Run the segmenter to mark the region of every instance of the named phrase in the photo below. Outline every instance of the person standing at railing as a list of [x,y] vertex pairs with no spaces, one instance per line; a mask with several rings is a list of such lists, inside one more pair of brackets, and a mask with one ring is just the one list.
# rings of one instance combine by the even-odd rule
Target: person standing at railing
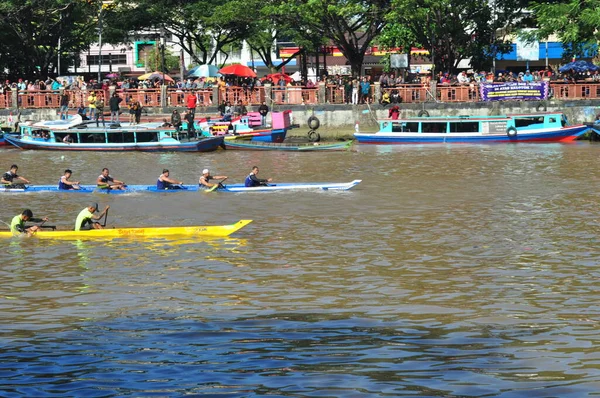
[[122,98],[120,97],[116,91],[115,91],[109,101],[109,106],[111,114],[110,122],[111,124],[115,123],[119,124],[120,103],[122,102]]
[[174,109],[171,115],[171,123],[177,131],[181,131],[180,130],[182,123],[181,115],[177,109]]
[[91,91],[90,95],[88,97],[87,102],[88,100],[89,117],[91,120],[95,119],[96,111],[96,103],[97,99],[95,91]]
[[360,83],[361,97],[361,103],[369,103],[370,101],[370,91],[371,87],[370,83],[367,79],[367,77],[363,77],[363,81]]
[[96,127],[99,127],[99,120],[101,117],[103,127],[105,127],[104,106],[104,102],[102,98],[97,98],[95,105],[96,111],[95,115]]
[[192,119],[195,117],[195,113],[197,104],[197,98],[196,94],[194,90],[190,91],[186,98],[186,102],[187,110],[191,115]]
[[[356,80],[356,78],[352,80],[352,105],[357,105],[359,102],[359,97],[360,85],[357,78]],[[308,84],[307,87],[308,89]]]
[[262,101],[262,104],[259,106],[258,111],[258,112],[261,116],[261,126],[266,126],[266,118],[269,112],[269,107],[267,106],[265,101]]
[[60,119],[63,120],[67,119],[68,115],[69,96],[66,91],[63,90],[62,94],[60,96],[60,104],[59,111]]

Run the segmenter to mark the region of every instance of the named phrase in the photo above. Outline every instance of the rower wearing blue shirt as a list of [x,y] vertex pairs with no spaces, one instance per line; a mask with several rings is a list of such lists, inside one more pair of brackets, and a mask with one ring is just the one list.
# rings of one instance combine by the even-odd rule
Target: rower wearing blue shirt
[[72,174],[72,172],[70,169],[66,169],[63,176],[59,179],[58,188],[60,190],[78,190],[80,189],[79,185],[80,183],[79,181],[75,182],[69,181],[70,178]]
[[259,169],[257,166],[253,166],[251,173],[246,177],[245,182],[245,186],[248,187],[263,186],[267,186],[269,182],[270,182],[274,179],[271,178],[265,179],[261,179],[257,177],[258,172],[259,174]]
[[158,177],[157,182],[157,190],[183,189],[181,185],[184,182],[169,178],[169,170],[164,168],[162,174]]

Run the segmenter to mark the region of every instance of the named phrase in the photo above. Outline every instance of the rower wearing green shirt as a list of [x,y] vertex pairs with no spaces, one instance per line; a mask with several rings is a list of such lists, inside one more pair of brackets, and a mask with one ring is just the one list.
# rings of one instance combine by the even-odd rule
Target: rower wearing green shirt
[[39,219],[33,218],[33,212],[29,209],[25,209],[21,214],[17,215],[13,218],[11,222],[10,229],[13,235],[28,234],[26,235],[30,236],[41,229],[41,225],[36,225],[28,227],[25,226],[25,222],[29,221],[34,222],[42,222],[42,224],[49,219],[46,217]]
[[92,203],[81,211],[77,217],[75,224],[75,231],[79,231],[83,229],[103,229],[103,226],[96,220],[101,220],[106,214],[109,208],[108,204],[100,215],[94,215],[94,213],[98,212],[98,203]]

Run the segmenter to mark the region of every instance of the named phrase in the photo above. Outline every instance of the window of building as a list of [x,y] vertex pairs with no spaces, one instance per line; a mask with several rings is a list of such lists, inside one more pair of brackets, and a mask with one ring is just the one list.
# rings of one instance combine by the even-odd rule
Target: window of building
[[[120,54],[114,53],[116,54],[102,54],[102,65],[127,65],[127,54]],[[99,65],[99,55],[87,55],[87,65]]]

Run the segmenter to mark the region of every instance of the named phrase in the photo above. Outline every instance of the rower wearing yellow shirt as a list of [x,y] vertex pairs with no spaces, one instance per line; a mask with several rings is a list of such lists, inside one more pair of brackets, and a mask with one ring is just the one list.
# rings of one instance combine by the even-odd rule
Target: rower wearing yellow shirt
[[48,220],[47,216],[41,219],[37,219],[33,218],[33,212],[29,209],[25,209],[21,214],[17,215],[13,218],[11,222],[10,229],[13,235],[28,234],[26,235],[30,236],[41,229],[41,224],[28,227],[26,227],[24,223],[28,221],[35,222],[41,222],[42,224]]
[[94,215],[94,213],[98,212],[98,203],[92,203],[81,211],[77,217],[75,224],[75,231],[90,229],[103,229],[104,226],[96,221],[102,219],[107,213],[109,208],[108,204],[103,211],[103,212],[98,215]]

